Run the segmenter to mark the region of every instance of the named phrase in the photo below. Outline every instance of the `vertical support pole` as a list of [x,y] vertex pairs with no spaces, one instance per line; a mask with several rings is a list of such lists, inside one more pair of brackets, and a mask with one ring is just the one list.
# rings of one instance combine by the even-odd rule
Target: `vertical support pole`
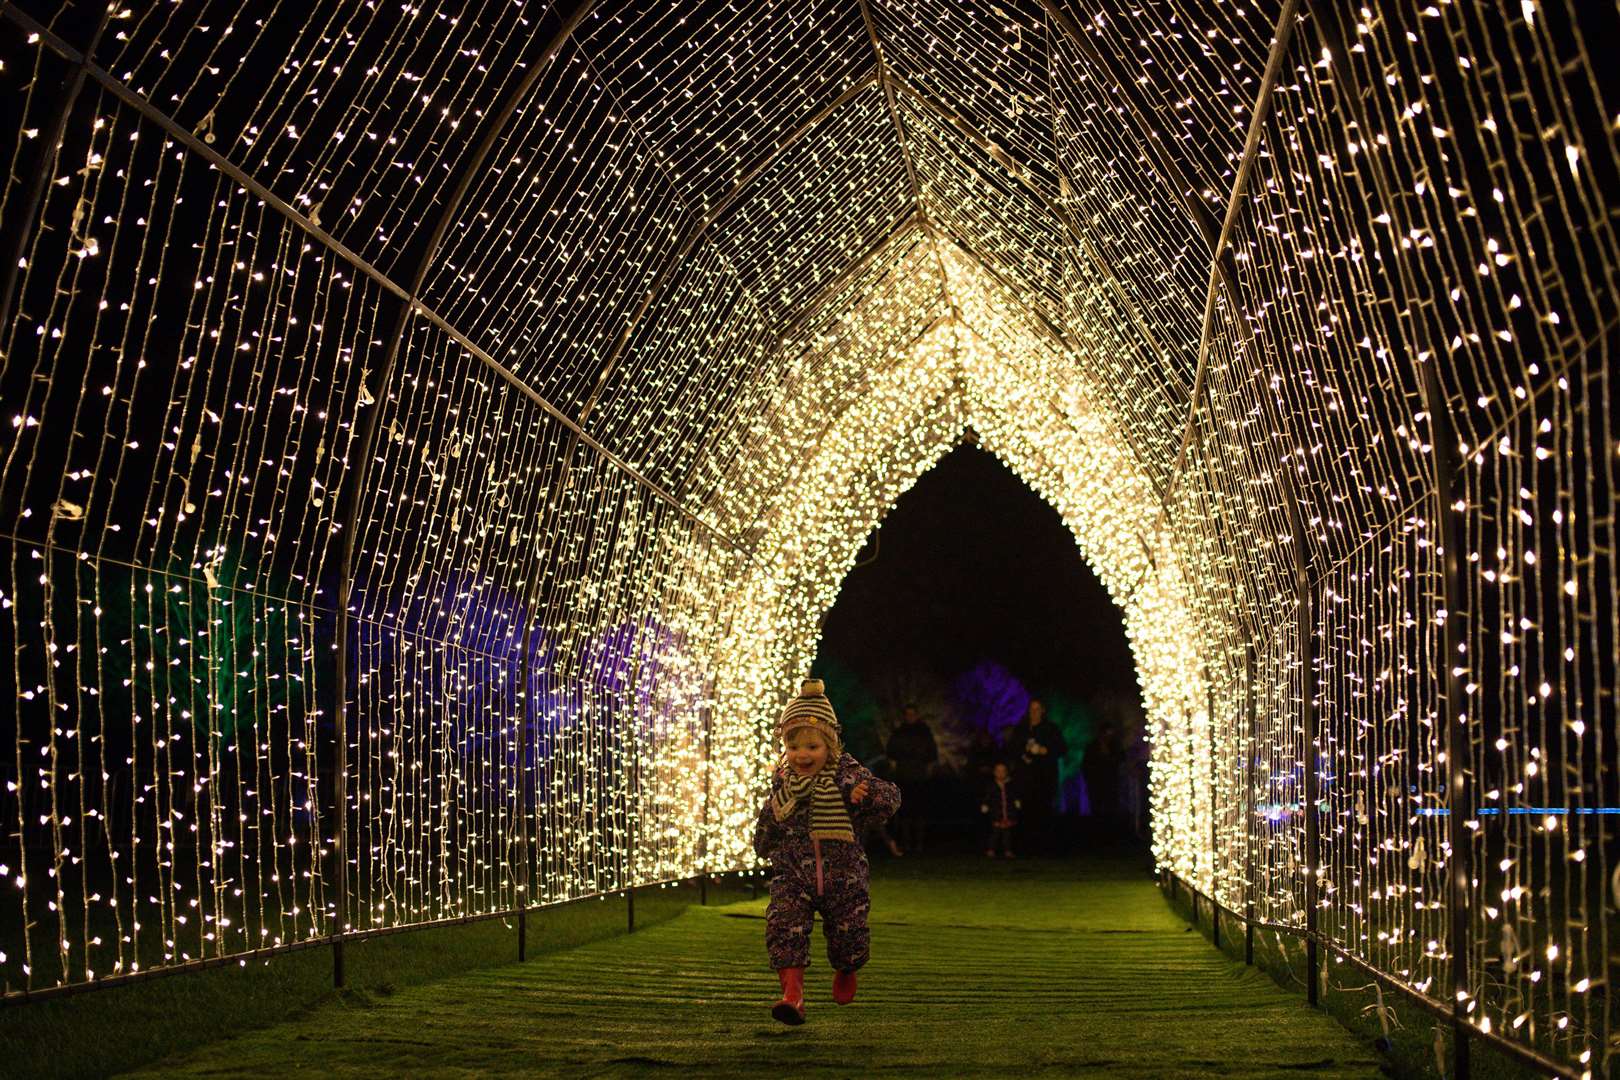
[[1300,647],[1303,666],[1302,709],[1304,724],[1306,762],[1305,793],[1307,869],[1306,886],[1307,922],[1307,965],[1310,982],[1308,1001],[1313,1006],[1318,1003],[1321,971],[1318,939],[1320,896],[1320,752],[1316,713],[1314,705],[1315,685],[1311,627],[1312,604],[1308,583],[1301,601],[1302,618]]
[[1320,770],[1317,723],[1315,707],[1316,684],[1313,639],[1313,597],[1306,564],[1306,537],[1297,496],[1284,471],[1283,497],[1287,503],[1294,552],[1297,622],[1296,630],[1301,692],[1300,710],[1304,763],[1304,809],[1306,826],[1305,881],[1307,979],[1307,1000],[1312,1007],[1318,1004],[1320,980],[1320,960],[1318,938],[1320,824],[1318,807]]
[[1244,873],[1245,963],[1252,966],[1254,959],[1254,931],[1255,909],[1254,889],[1255,865],[1253,846],[1253,834],[1255,826],[1255,794],[1258,766],[1258,737],[1255,692],[1256,654],[1252,641],[1246,649],[1245,680],[1245,716],[1246,744],[1244,766],[1245,783],[1244,818],[1245,869]]
[[1211,868],[1210,905],[1212,924],[1212,942],[1217,949],[1221,948],[1219,893],[1218,880],[1219,860],[1217,802],[1217,776],[1215,728],[1215,692],[1210,672],[1207,666],[1205,671],[1206,691],[1206,724],[1209,746],[1210,864]]
[[[337,590],[335,680],[338,694],[335,726],[338,734],[336,763],[337,815],[334,840],[338,866],[338,913],[334,943],[334,981],[342,986],[341,936],[348,909],[347,868],[346,752],[349,615],[360,510],[376,445],[379,418],[388,402],[387,390],[392,372],[408,336],[412,311],[444,236],[458,214],[467,193],[512,116],[598,0],[582,0],[553,36],[541,58],[509,93],[501,107],[485,119],[482,137],[468,158],[451,196],[443,203],[436,223],[426,239],[375,378],[375,404],[362,414],[354,436],[354,474],[347,496],[339,505],[331,524],[343,530]],[[572,460],[574,432],[564,461]]]
[[[1188,816],[1196,822],[1196,768],[1197,750],[1194,736],[1190,705],[1184,702],[1183,714],[1188,752],[1187,764],[1188,788]],[[1192,856],[1192,865],[1187,868],[1187,881],[1194,925],[1198,924],[1199,915],[1197,871],[1196,830],[1189,836],[1187,847]]]
[[529,787],[532,768],[531,758],[532,714],[532,638],[526,629],[521,648],[520,664],[519,741],[519,796],[518,803],[520,868],[519,872],[518,957],[519,962],[526,960],[526,915],[531,895],[531,874],[528,824],[529,820]]
[[1446,903],[1449,911],[1448,951],[1450,957],[1453,1061],[1450,1080],[1470,1080],[1470,1027],[1466,1003],[1471,994],[1469,966],[1471,946],[1470,892],[1472,881],[1472,841],[1469,827],[1473,806],[1468,764],[1471,748],[1468,733],[1469,717],[1465,686],[1468,662],[1462,615],[1466,602],[1462,566],[1466,540],[1463,514],[1456,509],[1461,481],[1461,461],[1446,399],[1432,359],[1421,365],[1433,447],[1435,503],[1435,543],[1441,548],[1442,602],[1446,613],[1441,633],[1442,705],[1443,748],[1446,756],[1448,842]]
[[625,892],[627,903],[627,932],[633,933],[635,929],[635,887],[626,888]]
[[706,906],[707,902],[707,896],[708,876],[706,872],[701,874],[699,878],[700,890],[700,906]]
[[332,925],[333,957],[333,985],[342,990],[346,979],[343,936],[349,904],[347,861],[347,786],[348,774],[346,690],[348,683],[348,644],[349,622],[347,616],[350,593],[350,579],[346,574],[339,584],[339,604],[336,622],[338,638],[335,665],[337,704],[333,725],[334,737],[333,801],[334,813],[333,839],[337,882],[336,909]]
[[699,841],[698,866],[702,876],[701,903],[707,904],[707,883],[710,867],[708,855],[709,839],[712,759],[711,754],[712,726],[712,710],[709,703],[713,698],[713,683],[709,682],[705,696],[705,702],[701,710],[703,726],[703,754],[702,761],[703,805]]

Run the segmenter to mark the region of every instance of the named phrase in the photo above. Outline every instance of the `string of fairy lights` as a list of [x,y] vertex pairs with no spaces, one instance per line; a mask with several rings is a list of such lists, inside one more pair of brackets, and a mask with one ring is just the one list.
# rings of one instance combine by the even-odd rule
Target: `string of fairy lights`
[[[0,211],[25,218],[0,294],[7,572],[0,593],[16,708],[1,814],[0,982],[11,996],[380,929],[487,915],[754,863],[745,829],[773,754],[768,719],[815,653],[819,623],[867,535],[901,493],[969,431],[1057,509],[1124,615],[1150,724],[1155,859],[1226,906],[1322,939],[1489,1032],[1592,1076],[1610,1068],[1615,1017],[1607,980],[1616,907],[1614,432],[1610,421],[1617,109],[1595,67],[1600,18],[1556,0],[1492,7],[1024,0],[981,8],[938,0],[587,6],[571,33],[549,3],[472,5],[110,8],[74,96],[87,28],[64,11],[5,6],[3,80],[22,109]],[[1455,503],[1438,506],[1434,416],[1456,433]],[[1456,867],[1466,866],[1466,985],[1454,985]],[[1454,582],[1443,557],[1449,536],[1465,545]]]

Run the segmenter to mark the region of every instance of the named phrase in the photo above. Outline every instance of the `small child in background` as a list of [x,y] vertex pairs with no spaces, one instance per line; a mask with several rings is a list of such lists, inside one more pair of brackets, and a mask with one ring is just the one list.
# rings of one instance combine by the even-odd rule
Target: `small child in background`
[[781,1022],[795,1026],[805,1021],[803,978],[809,955],[809,938],[816,911],[821,913],[829,963],[834,968],[833,999],[839,1005],[850,1003],[856,994],[856,972],[869,959],[869,864],[857,837],[869,824],[889,819],[901,803],[899,787],[876,777],[842,749],[840,727],[821,680],[808,679],[783,711],[777,729],[784,748],[783,760],[773,775],[772,792],[759,813],[753,838],[755,852],[774,866],[766,917],[766,943],[770,966],[778,972],[782,995],[771,1014]]
[[1015,857],[1012,847],[1012,838],[1021,806],[1010,780],[1009,768],[1005,762],[998,762],[993,767],[991,784],[987,787],[981,801],[980,811],[988,817],[989,830],[985,851],[986,857],[995,858],[999,852],[1009,858]]

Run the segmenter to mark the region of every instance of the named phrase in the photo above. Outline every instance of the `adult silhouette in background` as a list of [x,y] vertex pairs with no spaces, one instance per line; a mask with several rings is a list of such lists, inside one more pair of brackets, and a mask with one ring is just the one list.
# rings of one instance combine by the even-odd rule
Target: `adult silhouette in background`
[[893,771],[893,777],[902,790],[901,808],[895,819],[901,850],[916,853],[921,851],[926,841],[929,806],[928,785],[938,761],[938,748],[933,732],[914,704],[908,703],[904,707],[900,724],[896,726],[888,742],[887,752]]
[[993,734],[985,728],[976,726],[966,751],[966,775],[970,792],[980,792],[992,781],[994,766],[1002,761],[999,747]]
[[1082,769],[1086,785],[1091,814],[1101,836],[1110,837],[1121,813],[1121,775],[1124,759],[1118,732],[1113,723],[1105,722],[1092,742],[1087,748]]
[[1032,853],[1051,853],[1056,848],[1056,838],[1052,834],[1054,826],[1054,804],[1058,789],[1059,763],[1067,751],[1066,741],[1056,725],[1046,720],[1044,703],[1038,698],[1032,698],[1023,719],[1008,730],[1003,743],[1004,759],[1013,764],[1020,783],[1023,811],[1019,829],[1021,850]]

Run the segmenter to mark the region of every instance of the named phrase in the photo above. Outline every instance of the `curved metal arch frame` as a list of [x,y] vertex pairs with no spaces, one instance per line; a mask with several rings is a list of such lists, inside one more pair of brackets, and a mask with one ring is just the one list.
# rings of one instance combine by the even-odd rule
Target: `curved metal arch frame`
[[904,162],[914,207],[926,233],[933,239],[935,260],[941,287],[953,314],[959,317],[959,305],[951,293],[942,255],[938,252],[938,232],[931,216],[924,205],[909,139],[898,110],[888,64],[877,30],[876,20],[871,9],[871,0],[859,0],[859,5],[877,63],[877,76],[883,87],[887,109]]
[[582,428],[595,408],[610,378],[627,351],[631,340],[642,320],[710,227],[739,199],[749,186],[788,150],[841,107],[880,83],[876,76],[867,76],[852,86],[832,102],[822,108],[784,137],[738,180],[685,237],[673,257],[660,269],[638,307],[622,329],[617,343],[598,375],[590,394],[574,421]]
[[[410,311],[432,323],[506,383],[516,389],[637,484],[730,547],[742,551],[743,547],[685,509],[679,500],[576,425],[571,416],[561,410],[436,311],[411,296],[408,290],[325,230],[184,127],[144,96],[92,62],[85,62],[86,75],[138,115],[162,129],[167,136],[259,200],[384,291],[406,302]],[[77,64],[84,54],[6,0],[0,0],[0,14],[30,33],[37,33],[51,50]]]
[[1011,157],[994,145],[991,140],[946,106],[923,93],[898,76],[889,73],[885,80],[903,95],[934,114],[976,145],[1009,176],[1039,201],[1043,208],[1054,217],[1086,259],[1106,282],[1125,311],[1132,326],[1149,346],[1160,356],[1168,355],[1168,351],[1151,331],[1136,304],[1127,293],[1110,265],[1080,231],[1072,216],[1033,182]]
[[[400,296],[403,302],[395,336],[391,341],[384,365],[384,372],[379,378],[378,387],[386,385],[386,372],[393,365],[402,346],[403,333],[412,311],[418,308],[417,297],[429,266],[441,242],[477,172],[514,109],[532,89],[532,84],[549,64],[577,26],[595,6],[595,0],[588,0],[576,14],[578,18],[567,26],[537,72],[519,92],[509,96],[505,113],[490,128],[483,143],[473,156],[474,164],[464,170],[455,192],[443,211],[406,293]],[[1263,83],[1252,119],[1248,142],[1243,159],[1228,202],[1226,219],[1222,224],[1214,245],[1209,292],[1211,299],[1217,286],[1217,278],[1221,278],[1235,301],[1238,294],[1233,280],[1225,274],[1225,263],[1231,259],[1226,245],[1235,217],[1248,169],[1253,165],[1253,156],[1259,132],[1264,122],[1263,105],[1269,98],[1269,90],[1288,46],[1283,29],[1291,29],[1292,16],[1298,6],[1296,0],[1287,0],[1277,34],[1273,41],[1272,56],[1268,62],[1267,81]],[[71,110],[74,99],[91,71],[89,57],[96,45],[93,40],[91,46],[76,58],[77,70],[70,76],[71,88],[66,94],[53,125],[59,139],[62,126]],[[1184,454],[1200,398],[1208,396],[1208,388],[1203,382],[1207,341],[1212,312],[1212,303],[1206,306],[1205,325],[1205,344],[1200,348],[1199,378],[1193,393],[1193,415],[1189,416],[1188,427],[1183,439],[1183,453],[1178,455],[1176,473],[1180,473],[1181,459]],[[1426,369],[1422,387],[1425,404],[1437,425],[1436,432],[1442,431],[1441,425],[1446,418],[1444,397],[1431,369]],[[1445,493],[1447,489],[1443,475],[1437,477],[1434,493],[1443,517],[1448,500]],[[30,204],[30,211],[23,216],[29,227],[21,231],[18,243],[23,244],[31,233],[38,194]],[[9,316],[13,274],[8,274],[8,280],[0,306],[0,315]],[[1364,130],[1369,126],[1365,123],[1365,109],[1357,94],[1350,94],[1349,99]],[[358,499],[358,491],[364,486],[359,481],[363,476],[370,454],[368,450],[361,462],[352,498]],[[50,161],[55,159],[56,149],[49,149],[42,158],[40,176],[48,173]],[[1317,25],[1325,40],[1338,29],[1324,24],[1324,19],[1317,19]],[[1465,874],[1460,869],[1451,884],[1460,889],[1466,889]],[[1296,521],[1294,528],[1296,535],[1295,558],[1304,556],[1303,546],[1297,543],[1297,536],[1302,530]],[[16,9],[9,3],[4,3],[5,14],[18,22]],[[1375,182],[1383,188],[1386,178],[1374,167],[1372,171]],[[371,421],[370,442],[375,442],[376,413],[366,419]],[[1454,446],[1453,440],[1436,436],[1436,446]],[[1455,559],[1456,547],[1448,543],[1448,564]],[[1453,955],[1466,965],[1466,957],[1461,950],[1453,949]],[[1462,826],[1461,815],[1453,815],[1453,830]],[[1288,499],[1291,511],[1298,512],[1297,500]],[[56,51],[74,61],[73,56],[52,44]],[[1447,570],[1448,583],[1454,574],[1454,568],[1448,565]],[[1205,218],[1193,213],[1193,219],[1202,225]],[[1436,461],[1437,474],[1444,468],[1437,456]],[[1457,1039],[1459,1048],[1466,1048],[1466,1039]],[[1056,11],[1047,0],[1041,0],[1049,11]],[[104,16],[96,35],[97,40],[106,21]],[[1458,1021],[1459,1013],[1454,1005],[1452,1012],[1453,1019]],[[1453,907],[1454,917],[1462,911],[1459,904]],[[345,542],[352,546],[352,529]],[[340,619],[346,608],[346,603],[340,606]],[[1464,981],[1466,975],[1456,977],[1459,982]],[[1454,689],[1446,696],[1455,698]],[[346,740],[340,738],[338,742],[341,747]],[[0,317],[0,324],[9,320]],[[922,212],[919,198],[918,212]],[[1129,85],[1121,80],[1120,86]],[[1155,145],[1150,139],[1149,145]],[[1448,633],[1448,642],[1452,635]]]
[[[1233,258],[1227,243],[1269,111],[1269,99],[1282,63],[1290,47],[1298,0],[1285,0],[1273,39],[1265,75],[1256,97],[1244,151],[1228,200],[1224,220],[1219,222],[1194,195],[1184,173],[1156,139],[1129,81],[1118,75],[1067,14],[1052,0],[1039,1],[1063,32],[1119,88],[1157,170],[1175,184],[1193,225],[1209,245],[1211,269],[1194,383],[1188,395],[1189,413],[1161,503],[1161,520],[1178,485],[1206,374],[1208,346],[1213,327],[1213,294],[1219,281],[1235,307],[1241,297]],[[907,173],[917,218],[937,244],[940,234],[923,204],[910,149],[895,101],[896,89],[936,113],[982,147],[989,141],[963,124],[952,112],[922,95],[888,70],[868,0],[859,2],[877,62],[876,74],[862,81],[801,124],[741,178],[687,236],[670,261],[663,266],[622,331],[575,423],[583,429],[644,317],[709,228],[780,155],[831,114],[871,85],[881,85]],[[1003,155],[990,155],[1052,212],[1125,306],[1132,325],[1152,349],[1165,354],[1113,272],[1058,209],[1022,175],[1015,162]],[[942,287],[954,311],[958,306],[946,287],[942,258],[940,268]],[[1053,333],[1060,342],[1066,335]]]
[[396,323],[379,367],[374,398],[378,404],[363,417],[355,440],[360,452],[347,498],[333,522],[343,533],[336,616],[335,701],[334,844],[337,879],[337,915],[333,928],[334,984],[341,988],[345,982],[343,938],[349,908],[347,803],[348,783],[348,681],[350,658],[349,610],[353,583],[358,514],[373,456],[389,378],[400,353],[412,313],[420,304],[420,290],[444,237],[460,209],[473,182],[518,107],[550,67],[577,28],[596,6],[597,0],[583,0],[550,41],[538,62],[510,93],[486,125],[483,136],[467,160],[450,198],[445,202],[406,288]]
[[[779,350],[787,343],[792,333],[832,295],[851,280],[870,267],[871,263],[899,237],[912,230],[922,233],[925,240],[928,236],[920,214],[913,210],[900,219],[873,244],[853,263],[803,305],[801,312],[790,325],[789,329],[778,335],[775,349]],[[689,493],[699,467],[725,428],[717,423],[709,428],[698,448],[691,458],[692,464],[676,486],[676,495],[683,498]],[[803,349],[800,354],[814,350]]]
[[[1448,612],[1467,609],[1467,592],[1462,579],[1462,554],[1468,544],[1453,506],[1462,469],[1448,404],[1433,362],[1423,363],[1418,389],[1430,420],[1432,501],[1439,530],[1442,599]],[[1481,1032],[1469,1021],[1465,995],[1470,995],[1472,930],[1470,892],[1474,854],[1466,814],[1448,813],[1448,839],[1452,854],[1445,882],[1451,981],[1452,1075],[1466,1080],[1471,1071],[1470,1040]],[[1469,699],[1458,664],[1443,663],[1443,746],[1446,754],[1448,802],[1452,807],[1472,805],[1472,783],[1458,744],[1467,737],[1457,729],[1469,710]],[[1328,55],[1340,58],[1349,93],[1343,94],[1359,132],[1370,133],[1372,127],[1361,85],[1347,47],[1341,17],[1329,1],[1312,23]],[[1455,658],[1464,652],[1464,637],[1459,618],[1446,618],[1441,635],[1441,654]],[[1394,209],[1393,190],[1375,155],[1363,155],[1364,165],[1385,205]],[[1398,272],[1389,279],[1403,309],[1410,309],[1406,263],[1397,261]],[[1405,337],[1402,320],[1379,308],[1394,341]],[[1414,331],[1424,325],[1414,320]]]
[[[674,256],[659,272],[637,310],[628,321],[575,421],[583,428],[646,313],[710,227],[739,198],[750,183],[792,145],[866,87],[881,85],[906,170],[917,216],[937,243],[939,233],[923,204],[912,156],[894,98],[896,88],[960,126],[952,113],[923,96],[888,70],[869,0],[860,0],[860,7],[877,62],[876,73],[803,122],[736,183],[684,240]],[[1065,12],[1051,0],[1039,1],[1067,35],[1121,90],[1158,170],[1175,183],[1192,222],[1211,249],[1212,277],[1218,275],[1235,305],[1239,294],[1234,261],[1224,246],[1235,218],[1234,210],[1253,160],[1277,68],[1288,49],[1297,0],[1286,0],[1255,107],[1243,160],[1227,204],[1226,220],[1220,223],[1191,195],[1192,189],[1178,165],[1150,135],[1153,129],[1132,95],[1129,80],[1120,79]],[[1109,267],[1076,231],[1065,214],[1056,216],[1126,306],[1133,325],[1153,349],[1163,352]],[[1207,343],[1200,349],[1200,361],[1189,400],[1193,405],[1163,503],[1171,497],[1186,449],[1206,362]],[[1024,178],[1011,160],[995,159],[1039,198],[1050,213],[1057,209]],[[939,260],[941,281],[954,311],[958,307],[946,288],[943,259]],[[1205,339],[1214,312],[1205,310]],[[968,130],[967,136],[986,146],[988,141]]]
[[[114,5],[106,5],[88,44],[75,58],[52,48],[73,66],[55,105],[36,172],[14,224],[18,224],[15,243],[5,264],[0,282],[0,346],[12,340],[12,315],[23,259],[29,242],[38,232],[37,218],[40,212],[47,180],[60,154],[67,123],[89,74],[91,61],[116,9]],[[11,350],[8,344],[0,358],[0,366],[9,360]],[[4,10],[7,16],[13,15],[13,4],[6,0]]]

